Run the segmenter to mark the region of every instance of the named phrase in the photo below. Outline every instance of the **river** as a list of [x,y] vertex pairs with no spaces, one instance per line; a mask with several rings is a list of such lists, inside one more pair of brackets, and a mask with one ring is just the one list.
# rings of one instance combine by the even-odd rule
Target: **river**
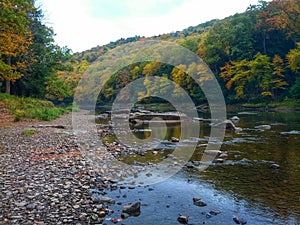
[[[228,118],[237,115],[240,119],[236,125],[242,128],[242,132],[227,131],[221,148],[227,155],[222,163],[214,163],[204,171],[200,171],[192,166],[184,167],[176,174],[170,178],[159,183],[145,186],[139,186],[133,189],[119,189],[106,193],[110,197],[115,198],[118,203],[110,208],[116,211],[110,217],[119,217],[124,204],[138,201],[142,203],[140,216],[124,219],[124,224],[166,225],[181,224],[176,220],[179,215],[189,216],[189,224],[207,224],[226,225],[235,224],[233,217],[238,217],[250,224],[264,225],[271,224],[289,224],[293,225],[300,224],[300,112],[265,112],[253,111],[249,112],[237,111],[228,113]],[[159,146],[143,155],[137,154],[123,156],[118,159],[130,164],[137,161],[144,162],[150,161],[154,163],[172,152],[172,148],[177,144],[166,141],[171,137],[178,136],[179,124],[168,127],[166,137]],[[200,161],[207,142],[210,130],[209,123],[200,122],[201,130],[197,147],[190,161],[194,162]],[[146,129],[148,127],[141,127],[134,132],[141,138],[151,131]],[[200,207],[193,204],[193,198],[200,198],[208,205]],[[280,167],[273,169],[269,167],[274,164]],[[108,217],[106,224],[113,224]],[[257,128],[261,125],[270,125],[262,127],[264,129]],[[209,212],[221,212],[216,215]],[[209,115],[203,114],[203,118]]]

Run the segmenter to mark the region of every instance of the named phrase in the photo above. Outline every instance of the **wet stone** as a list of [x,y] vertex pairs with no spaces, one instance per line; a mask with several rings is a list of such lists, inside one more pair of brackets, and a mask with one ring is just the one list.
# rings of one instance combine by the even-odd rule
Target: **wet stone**
[[193,201],[194,205],[201,207],[204,207],[208,205],[199,198],[193,198]]

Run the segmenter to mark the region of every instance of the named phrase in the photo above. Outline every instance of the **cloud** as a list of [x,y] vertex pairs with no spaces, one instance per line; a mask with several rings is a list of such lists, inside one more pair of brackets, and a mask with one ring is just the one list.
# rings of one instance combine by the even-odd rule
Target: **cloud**
[[205,1],[199,0],[146,0],[144,1],[138,0],[44,0],[39,0],[36,4],[42,4],[42,8],[46,15],[46,21],[48,20],[48,25],[53,27],[57,35],[55,39],[60,46],[66,45],[74,51],[82,51],[98,45],[102,45],[118,39],[122,37],[124,38],[136,35],[147,36],[157,35],[183,29],[216,18],[220,19],[238,12],[243,12],[251,4],[255,4],[258,0],[226,0],[228,1],[214,0]]

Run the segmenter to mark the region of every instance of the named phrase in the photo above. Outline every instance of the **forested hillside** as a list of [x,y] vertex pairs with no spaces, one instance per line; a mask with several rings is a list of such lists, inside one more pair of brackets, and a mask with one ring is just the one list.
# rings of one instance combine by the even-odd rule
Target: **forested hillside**
[[[7,84],[2,86],[2,90],[13,94],[38,97],[57,98],[61,99],[71,96],[77,89],[77,85],[83,74],[96,59],[110,50],[126,43],[154,39],[175,42],[199,55],[210,67],[220,84],[228,104],[243,103],[261,103],[280,102],[300,98],[300,0],[274,0],[270,2],[259,1],[258,5],[249,6],[244,13],[234,15],[222,20],[213,20],[184,30],[152,37],[139,37],[123,38],[103,46],[98,46],[80,53],[76,53],[70,56],[68,49],[56,46],[53,41],[53,30],[43,24],[41,11],[33,7],[32,1],[13,0],[13,1],[4,0],[0,2],[1,6],[0,17],[1,28],[0,45],[0,79]],[[112,102],[118,91],[128,83],[138,78],[156,75],[171,79],[185,89],[197,104],[205,103],[206,99],[202,92],[188,76],[176,67],[152,62],[145,62],[128,66],[110,79],[100,94],[98,102],[102,104]],[[169,94],[176,94],[176,90],[168,90]]]

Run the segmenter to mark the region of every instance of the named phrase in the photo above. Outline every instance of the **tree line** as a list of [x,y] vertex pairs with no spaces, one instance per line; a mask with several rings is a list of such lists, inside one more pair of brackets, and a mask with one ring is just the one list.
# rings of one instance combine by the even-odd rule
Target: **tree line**
[[[76,92],[83,93],[89,90],[79,90],[78,83],[84,74],[97,59],[116,47],[132,42],[148,40],[162,40],[174,42],[192,51],[201,57],[213,72],[219,82],[222,89],[227,103],[231,104],[248,102],[253,103],[281,101],[288,99],[300,99],[300,0],[275,0],[268,2],[260,0],[257,5],[250,5],[244,13],[236,14],[221,20],[214,20],[179,31],[147,38],[138,36],[125,39],[123,38],[102,46],[98,46],[80,53],[70,54],[69,49],[56,46],[53,39],[54,31],[43,23],[42,11],[34,7],[33,1],[27,0],[1,0],[0,19],[1,26],[0,47],[0,80],[5,81],[7,93],[11,85],[10,92],[19,95],[38,97],[64,98],[72,95]],[[205,97],[201,90],[185,71],[202,70],[195,65],[180,65],[176,67],[155,62],[144,62],[127,66],[113,76],[107,81],[98,98],[99,105],[111,102],[120,90],[130,82],[141,77],[145,77],[144,88],[140,93],[147,93],[155,87],[160,91],[174,95],[179,94],[175,87],[171,90],[161,79],[147,79],[151,76],[159,76],[172,80],[187,91],[196,104],[200,104],[206,101]]]

